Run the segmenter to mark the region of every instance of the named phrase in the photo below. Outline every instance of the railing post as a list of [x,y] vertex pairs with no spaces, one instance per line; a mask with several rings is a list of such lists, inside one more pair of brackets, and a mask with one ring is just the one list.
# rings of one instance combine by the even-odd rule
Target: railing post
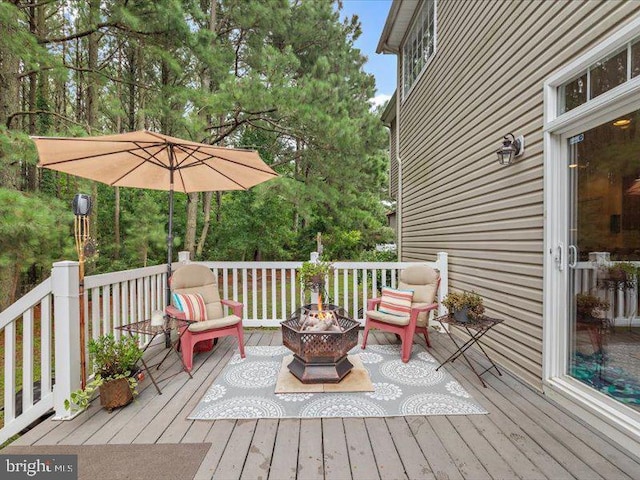
[[178,262],[182,264],[186,264],[190,263],[190,252],[188,251],[182,251],[178,252]]
[[[310,255],[310,262],[317,263],[319,260],[319,256],[320,256],[319,252],[311,252]],[[316,304],[318,303],[319,293],[312,290],[311,293],[311,302],[312,304]]]
[[72,414],[64,408],[64,401],[69,398],[71,393],[81,387],[79,317],[79,261],[62,261],[54,263],[51,276],[54,301],[55,349],[55,383],[53,391],[54,395],[54,419],[61,420],[72,418]]
[[438,296],[438,315],[441,316],[447,314],[446,308],[443,306],[442,301],[448,294],[448,254],[445,252],[438,252],[437,255],[436,265],[440,273],[440,284]]

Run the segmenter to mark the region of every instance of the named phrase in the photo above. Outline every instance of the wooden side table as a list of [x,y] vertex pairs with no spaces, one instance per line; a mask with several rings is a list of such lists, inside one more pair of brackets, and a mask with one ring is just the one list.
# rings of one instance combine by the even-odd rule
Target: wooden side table
[[[151,372],[151,368],[155,366],[157,371],[172,351],[177,354],[184,369],[186,372],[186,366],[178,349],[180,338],[190,321],[172,318],[169,318],[163,325],[157,326],[152,326],[150,319],[116,327],[115,328],[132,336],[138,334],[143,335],[147,335],[151,337],[143,349],[143,355],[140,360],[142,364],[158,393],[162,394],[160,389],[156,380]],[[170,349],[164,356],[160,362],[149,366],[144,359],[144,353],[152,344],[155,337],[161,334],[169,334],[174,328],[178,328],[180,332],[178,340],[171,345]],[[193,378],[190,372],[188,372],[190,378]],[[165,377],[164,380],[172,377]]]
[[[436,318],[448,335],[456,347],[456,349],[436,370],[438,370],[447,363],[455,361],[458,357],[463,356],[472,370],[478,377],[485,389],[487,386],[483,380],[482,375],[493,368],[501,376],[501,372],[485,351],[479,340],[490,330],[495,326],[505,321],[501,319],[496,319],[484,316],[478,319],[463,323],[456,321],[451,315],[446,315]],[[470,360],[464,352],[474,345],[477,345],[491,365],[481,372],[477,371]],[[452,327],[456,327],[466,332],[470,337],[466,342],[459,344],[451,333],[449,329],[445,327],[445,323]]]

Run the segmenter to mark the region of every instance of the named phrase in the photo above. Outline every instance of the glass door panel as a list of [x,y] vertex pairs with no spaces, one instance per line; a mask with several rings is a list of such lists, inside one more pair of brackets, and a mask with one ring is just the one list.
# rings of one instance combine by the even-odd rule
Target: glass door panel
[[568,300],[569,316],[568,374],[595,389],[640,411],[640,315],[638,311],[638,273],[640,269],[640,110],[611,121],[568,139],[569,198],[568,227],[569,296]]

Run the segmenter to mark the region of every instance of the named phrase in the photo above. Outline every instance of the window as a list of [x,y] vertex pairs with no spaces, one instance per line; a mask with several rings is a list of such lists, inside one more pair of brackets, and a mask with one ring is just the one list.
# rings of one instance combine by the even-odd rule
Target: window
[[636,38],[611,54],[597,61],[581,72],[578,76],[559,87],[558,115],[563,114],[632,79],[640,74],[640,39]]
[[435,0],[425,0],[422,4],[414,19],[402,49],[402,64],[403,98],[406,97],[419,75],[425,67],[435,51]]

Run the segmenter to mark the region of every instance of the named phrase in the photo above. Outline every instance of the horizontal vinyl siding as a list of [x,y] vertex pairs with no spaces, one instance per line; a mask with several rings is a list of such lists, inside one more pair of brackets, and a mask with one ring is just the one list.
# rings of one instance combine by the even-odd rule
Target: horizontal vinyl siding
[[[640,2],[569,2],[473,1],[438,0],[437,52],[400,107],[400,155],[403,161],[402,244],[403,260],[433,260],[437,251],[449,252],[450,286],[453,290],[474,290],[484,296],[488,314],[506,319],[484,338],[494,358],[535,387],[541,388],[542,365],[543,257],[543,82],[552,73],[590,48],[639,14]],[[503,136],[509,132],[526,137],[525,155],[508,167],[500,167],[495,153]]]
[[397,199],[398,191],[398,169],[396,141],[396,133],[397,123],[395,118],[391,123],[389,132],[390,134],[390,156],[389,179],[389,193],[391,198]]

